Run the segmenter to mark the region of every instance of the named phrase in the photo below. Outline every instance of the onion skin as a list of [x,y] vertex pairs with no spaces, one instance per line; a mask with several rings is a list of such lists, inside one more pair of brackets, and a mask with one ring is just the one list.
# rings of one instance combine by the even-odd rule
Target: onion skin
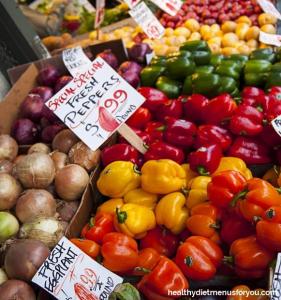
[[96,151],[92,151],[87,145],[80,141],[71,148],[68,155],[69,157],[70,163],[79,165],[88,171],[88,172],[92,170],[97,166],[100,161],[101,153],[101,152],[98,148]]
[[22,190],[22,189],[19,183],[15,178],[8,174],[4,173],[3,173],[1,174],[0,175],[0,210],[6,210],[10,209],[15,205],[18,198]]
[[131,71],[129,72],[137,73],[135,74],[139,75],[142,69],[142,66],[136,62],[132,61],[124,61],[120,66],[118,70],[118,72],[121,76],[125,73]]
[[56,171],[60,170],[61,169],[66,166],[69,162],[69,158],[68,158],[67,154],[57,151],[55,151],[51,153],[50,156],[54,162]]
[[136,62],[141,64],[145,64],[146,62],[146,54],[148,54],[152,52],[152,50],[150,46],[146,43],[139,43],[132,46],[132,47],[128,49],[128,54],[130,59]]
[[89,181],[89,176],[85,169],[77,165],[73,164],[69,164],[57,172],[55,179],[55,183],[56,191],[60,198],[66,201],[74,201],[80,199]]
[[16,235],[19,229],[19,225],[18,221],[13,215],[8,212],[3,211],[1,212],[0,213],[0,242],[3,242],[12,237]]
[[78,202],[80,201],[69,201],[71,202],[64,201],[60,200],[62,201],[58,201],[57,206],[57,211],[59,215],[61,220],[66,222],[70,222],[73,217],[78,209],[80,203]]
[[20,111],[21,117],[30,119],[31,120],[35,122],[38,122],[43,115],[44,102],[40,95],[36,94],[29,94],[20,105]]
[[41,85],[46,86],[53,87],[60,76],[60,75],[57,68],[55,66],[51,65],[47,65],[41,69],[37,77],[37,82]]
[[138,87],[140,82],[140,78],[137,73],[136,73],[132,71],[128,71],[120,75],[123,77],[124,81],[125,79],[132,87],[136,88]]
[[16,205],[16,210],[15,208],[17,218],[23,223],[30,221],[35,218],[39,216],[47,217],[51,217],[55,215],[56,211],[56,202],[51,193],[45,190],[39,189],[31,189],[25,191],[19,198]]
[[25,281],[30,281],[36,273],[42,264],[50,254],[50,250],[45,244],[40,241],[36,240],[29,239],[27,240],[15,240],[9,247],[6,253],[4,261],[4,267],[9,278],[19,279]]
[[34,291],[33,290],[30,285],[29,285],[25,282],[24,281],[11,279],[6,281],[2,284],[0,286],[0,300],[36,300],[36,296]]
[[11,130],[11,134],[20,145],[27,145],[34,144],[38,139],[39,134],[39,130],[38,126],[30,120],[26,118],[22,118],[24,119],[19,119],[15,121],[13,125]]
[[43,153],[48,154],[50,153],[50,149],[46,144],[42,143],[37,143],[33,145],[28,149],[28,154],[37,153]]
[[8,278],[5,272],[1,267],[0,270],[0,287],[1,285],[1,284],[7,281],[8,279]]
[[59,91],[70,82],[73,78],[72,76],[64,75],[65,76],[61,76],[57,81],[54,89],[55,91],[56,94]]
[[111,49],[107,49],[97,55],[97,57],[100,57],[109,64],[112,68],[116,70],[117,69],[119,64],[118,61],[117,57],[113,53]]
[[12,161],[15,159],[18,153],[18,145],[15,139],[8,135],[4,134],[0,135],[0,160],[4,160],[4,159]]
[[52,142],[55,137],[64,127],[64,125],[58,124],[54,124],[47,126],[42,130],[41,134],[41,138],[44,143],[52,143]]
[[0,163],[0,174],[4,173],[11,174],[12,174],[13,167],[14,165],[11,161],[7,160],[3,159],[5,160],[1,160]]
[[20,160],[16,165],[16,176],[25,188],[35,188],[42,189],[46,188],[53,182],[55,174],[55,166],[52,160],[49,155],[41,153],[33,153],[27,155]]
[[55,137],[52,143],[52,146],[53,150],[57,150],[64,153],[68,154],[68,153],[73,145],[74,146],[79,140],[79,139],[72,131],[68,129],[63,129],[65,130],[60,131]]
[[48,101],[53,95],[54,93],[52,88],[45,86],[38,86],[34,88],[30,91],[30,93],[35,94],[37,94],[42,98],[44,102]]

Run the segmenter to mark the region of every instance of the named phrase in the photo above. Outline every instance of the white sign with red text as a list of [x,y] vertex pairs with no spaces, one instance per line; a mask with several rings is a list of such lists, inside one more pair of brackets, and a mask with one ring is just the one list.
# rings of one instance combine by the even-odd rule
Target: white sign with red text
[[100,26],[104,19],[105,9],[105,0],[96,0],[96,8],[95,21],[94,28],[96,28],[100,27]]
[[265,44],[272,45],[279,47],[281,46],[281,35],[271,34],[270,34],[260,31],[259,40],[261,42]]
[[55,247],[49,256],[39,269],[33,278],[32,281],[60,300],[67,300],[71,299],[84,300],[106,300],[114,289],[116,285],[123,282],[123,278],[120,277],[102,266],[83,252],[66,238],[64,236]]
[[281,15],[280,13],[274,5],[273,3],[267,0],[258,0],[258,3],[265,13],[271,14],[272,15],[278,19],[280,19],[281,21]]
[[51,99],[46,102],[47,107],[53,111],[86,145],[92,149],[93,151],[97,149],[141,106],[145,99],[101,58],[99,57],[92,62],[87,70],[82,72],[55,95]]
[[144,2],[140,2],[139,4],[135,6],[132,10],[129,11],[129,13],[134,20],[142,27],[143,31],[147,34],[149,38],[158,39],[162,37],[164,33],[165,29]]
[[181,0],[151,0],[151,2],[152,2],[159,7],[159,8],[167,13],[172,16],[175,16],[180,9],[183,3]]
[[280,137],[281,135],[281,116],[276,117],[273,121],[272,119],[271,123],[274,129]]

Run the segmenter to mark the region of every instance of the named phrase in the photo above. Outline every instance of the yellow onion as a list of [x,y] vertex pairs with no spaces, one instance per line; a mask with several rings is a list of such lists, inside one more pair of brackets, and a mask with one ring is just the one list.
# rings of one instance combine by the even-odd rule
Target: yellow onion
[[61,169],[67,165],[69,161],[67,154],[57,151],[55,151],[51,153],[50,156],[52,159],[54,163],[56,171],[60,170]]
[[33,239],[38,240],[42,242],[47,246],[50,248],[54,247],[62,237],[64,232],[63,228],[60,222],[55,218],[46,218],[44,217],[40,218],[40,217],[28,222],[24,223],[21,227],[19,233],[19,237],[25,239]]
[[87,145],[80,141],[80,142],[76,143],[70,150],[68,155],[70,160],[70,163],[75,164],[77,164],[86,169],[88,172],[94,169],[98,164],[100,160],[101,152],[99,149],[95,151],[91,150]]
[[55,167],[53,162],[49,155],[42,153],[33,153],[25,156],[16,163],[16,176],[25,188],[46,188],[53,182],[55,174]]
[[0,285],[6,281],[8,280],[8,278],[5,272],[1,267],[0,270]]
[[79,199],[82,195],[89,181],[89,176],[85,169],[77,165],[73,164],[69,164],[57,172],[55,178],[55,183],[56,191],[60,198],[67,201],[74,201]]
[[19,229],[19,225],[18,221],[13,215],[8,212],[3,211],[1,212],[0,213],[0,242],[3,242],[12,237],[16,235]]
[[18,198],[22,190],[21,186],[20,185],[17,180],[10,175],[5,173],[1,173],[3,174],[0,174],[0,210],[7,210],[11,208],[15,205]]
[[11,161],[14,160],[17,155],[18,151],[18,145],[15,139],[8,135],[3,134],[1,135],[0,136],[0,160],[6,159]]
[[56,212],[56,202],[52,195],[48,191],[41,189],[29,189],[24,192],[19,198],[16,205],[16,210],[15,208],[17,218],[23,223],[31,220],[39,216],[50,217],[54,216]]
[[53,140],[52,144],[52,148],[53,150],[57,150],[59,151],[67,154],[73,145],[75,145],[79,140],[79,139],[72,131],[68,129],[64,129],[57,134]]
[[14,164],[11,161],[7,160],[3,159],[5,160],[1,160],[0,163],[0,174],[2,173],[6,173],[11,174],[13,169]]
[[36,296],[34,291],[33,290],[30,285],[29,285],[24,281],[11,279],[4,282],[4,283],[0,285],[0,300],[10,300],[14,299],[19,300],[36,300]]
[[42,143],[37,143],[33,145],[29,148],[28,153],[28,154],[37,153],[43,153],[48,154],[50,153],[50,149],[46,144]]

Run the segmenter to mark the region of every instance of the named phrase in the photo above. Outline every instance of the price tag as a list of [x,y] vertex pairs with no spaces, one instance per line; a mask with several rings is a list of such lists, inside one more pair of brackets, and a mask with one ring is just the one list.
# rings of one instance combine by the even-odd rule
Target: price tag
[[99,28],[104,19],[105,9],[105,0],[96,0],[96,10],[95,21],[94,28]]
[[278,253],[275,270],[272,280],[271,293],[271,300],[279,300],[281,297],[281,253]]
[[148,66],[155,55],[154,51],[153,51],[150,53],[146,54],[145,60],[146,58],[146,63]]
[[141,106],[145,99],[101,58],[99,57],[92,62],[87,70],[81,73],[70,82],[61,90],[49,100],[46,103],[47,107],[53,111],[84,143],[94,151],[101,145]]
[[151,2],[152,2],[156,5],[161,9],[167,13],[172,16],[175,16],[180,9],[183,3],[181,0],[151,0]]
[[39,269],[33,278],[32,281],[44,289],[59,300],[80,299],[94,300],[101,299],[106,300],[114,289],[116,285],[122,283],[123,279],[102,266],[92,259],[67,239],[64,236],[55,247],[49,256]]
[[129,13],[136,22],[141,26],[143,30],[148,36],[150,38],[158,39],[161,38],[164,33],[165,29],[144,2],[140,2],[139,4],[135,6],[132,10],[129,11]]
[[280,19],[281,21],[281,15],[280,13],[274,5],[270,1],[266,0],[258,0],[258,3],[263,10],[265,12],[272,15],[278,19]]
[[259,40],[261,42],[265,44],[272,45],[279,47],[281,46],[281,35],[270,34],[260,31]]
[[281,116],[276,117],[273,121],[272,119],[271,123],[274,129],[278,134],[280,137],[281,135]]
[[82,70],[86,70],[88,69],[91,62],[89,58],[86,55],[80,46],[77,47],[64,50],[62,54],[63,61],[66,67],[72,76],[74,77],[80,74]]
[[140,2],[142,0],[124,0],[124,2],[130,7],[128,8],[132,8]]

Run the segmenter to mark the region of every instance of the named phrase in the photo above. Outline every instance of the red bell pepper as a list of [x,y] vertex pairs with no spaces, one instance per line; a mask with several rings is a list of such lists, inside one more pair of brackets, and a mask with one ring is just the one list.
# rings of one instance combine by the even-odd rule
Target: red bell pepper
[[[241,95],[243,99],[252,99],[254,100],[259,98],[265,95],[264,91],[262,89],[255,87],[245,87],[242,92]],[[249,104],[251,105],[250,102]],[[244,104],[244,101],[243,102]]]
[[106,166],[112,162],[115,161],[121,160],[126,161],[130,161],[135,164],[137,164],[139,157],[139,152],[132,146],[128,144],[116,144],[111,146],[103,148],[101,155],[102,162],[104,166]]
[[193,145],[195,138],[197,130],[196,126],[192,123],[192,122],[181,119],[174,119],[170,118],[166,123],[166,127],[164,133],[164,140],[168,143],[177,147],[186,148],[190,147]]
[[179,246],[175,259],[176,264],[178,265],[186,277],[195,280],[207,280],[211,279],[215,276],[217,269],[221,263],[223,257],[223,253],[219,246],[214,242],[207,238],[198,236],[192,236],[187,239],[184,243]]
[[258,88],[254,87],[246,87],[243,89],[242,96],[242,105],[248,105],[252,106],[256,108],[261,112],[262,112],[266,111],[268,103],[269,97],[265,95],[264,91]]
[[[149,273],[145,275],[137,285],[138,290],[143,293],[147,300],[167,300],[180,298],[180,295],[177,295],[177,291],[179,293],[184,290],[188,289],[189,284],[182,272],[176,264],[171,260],[166,257],[161,256],[158,262],[151,271],[148,270]],[[175,294],[170,293],[172,290]]]
[[101,253],[103,257],[103,265],[108,269],[114,272],[122,273],[127,272],[134,269],[137,265],[138,261],[138,246],[136,241],[132,238],[122,233],[116,232],[112,232],[107,234],[103,238],[101,249]]
[[82,251],[84,252],[89,256],[94,259],[99,255],[100,251],[100,246],[95,242],[91,240],[75,238],[70,239],[70,241],[75,245]]
[[202,114],[203,112],[205,123],[208,124],[219,125],[226,121],[232,117],[237,107],[236,103],[229,94],[221,94],[215,98],[211,99],[208,103],[204,108]]
[[262,278],[267,272],[268,266],[271,261],[274,257],[274,254],[259,244],[255,236],[249,236],[249,237],[238,239],[233,242],[230,248],[230,253],[231,257],[225,257],[224,260],[225,262],[234,263],[235,269],[236,274],[241,278],[250,279],[258,278]]
[[161,257],[159,253],[155,249],[151,248],[145,248],[140,251],[139,252],[137,265],[133,271],[133,275],[137,275],[142,276],[147,273],[155,267],[159,261]]
[[198,148],[211,145],[212,144],[217,144],[221,146],[222,151],[226,151],[230,146],[232,142],[232,137],[229,131],[228,130],[218,126],[214,125],[202,125],[198,127],[196,140],[195,143],[195,147]]
[[229,127],[232,133],[239,135],[255,136],[262,132],[263,126],[263,114],[256,108],[252,106],[244,104],[241,104],[237,109],[234,114],[231,118]]
[[262,131],[258,137],[262,142],[272,148],[274,148],[280,145],[281,145],[281,137],[280,137],[272,126],[271,124],[268,124],[264,126]]
[[264,164],[268,163],[272,160],[270,156],[269,150],[265,144],[261,143],[258,139],[251,137],[237,137],[229,148],[228,155],[240,158],[247,164]]
[[163,140],[163,136],[165,128],[165,127],[164,123],[156,121],[149,121],[146,126],[144,131],[150,136],[150,140],[151,142],[159,140]]
[[179,244],[179,237],[170,232],[168,229],[158,226],[153,229],[147,232],[146,236],[140,240],[140,247],[141,249],[148,248],[152,248],[156,250],[159,254],[164,255],[168,257],[173,257],[176,252],[177,249]]
[[191,152],[189,155],[189,162],[191,170],[197,172],[201,175],[209,175],[216,171],[219,165],[222,156],[222,152],[220,146],[216,144],[215,144],[197,149],[197,151]]
[[104,235],[108,233],[113,232],[115,231],[114,224],[114,216],[108,213],[100,212],[98,212],[95,217],[91,217],[89,223],[86,224],[83,228],[81,234],[82,237],[89,240],[95,241],[96,243],[101,244],[103,240]]
[[243,175],[237,171],[227,170],[228,171],[223,171],[216,174],[212,176],[211,182],[208,184],[207,189],[208,198],[212,203],[214,205],[220,208],[227,208],[230,204],[234,197],[245,189],[247,182]]
[[249,236],[254,234],[255,233],[255,229],[252,223],[248,222],[243,218],[234,212],[230,211],[223,214],[221,221],[221,225],[220,236],[222,240],[223,241],[229,245],[231,245],[235,240]]
[[161,141],[154,141],[149,147],[147,151],[144,155],[145,162],[146,161],[151,160],[166,159],[170,159],[180,164],[182,164],[185,156],[183,150],[181,149],[165,143]]
[[204,116],[203,111],[204,107],[208,104],[209,100],[204,96],[199,94],[194,94],[190,96],[180,96],[179,98],[183,103],[184,113],[184,117],[188,120],[199,123],[204,121]]
[[[135,128],[131,128],[143,141],[146,145],[149,145],[151,141],[151,138],[149,134],[145,132]],[[129,142],[121,135],[119,135],[118,139],[118,143],[123,144],[129,144]]]
[[139,107],[134,113],[126,122],[128,126],[133,127],[139,129],[144,129],[147,123],[152,120],[152,115],[148,109],[144,107]]
[[183,112],[183,102],[177,99],[170,99],[168,102],[160,106],[156,113],[155,114],[156,119],[162,122],[165,122],[167,118],[173,118],[178,119],[182,118]]
[[160,106],[169,102],[169,100],[165,94],[159,90],[156,89],[151,87],[139,87],[137,91],[143,96],[147,99],[146,100],[143,104],[142,106],[149,109],[149,111],[153,112],[157,112]]
[[281,87],[279,86],[273,86],[275,87],[271,87],[268,92],[268,95],[271,96],[272,96],[278,100],[281,100]]
[[271,95],[269,98],[267,109],[265,112],[266,120],[270,122],[271,121],[280,115],[281,115],[281,100],[276,96]]

